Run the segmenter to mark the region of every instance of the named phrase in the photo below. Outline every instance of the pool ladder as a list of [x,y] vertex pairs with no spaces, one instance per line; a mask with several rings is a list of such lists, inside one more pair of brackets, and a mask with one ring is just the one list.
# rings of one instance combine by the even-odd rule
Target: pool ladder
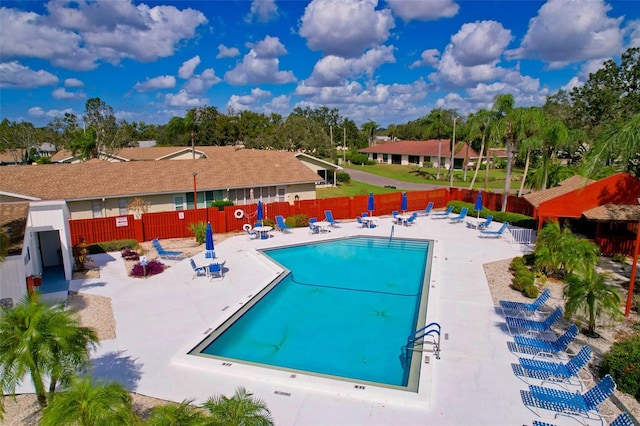
[[440,359],[440,348],[441,326],[437,322],[432,322],[414,333],[412,336],[409,336],[407,343],[404,347],[405,357],[407,363],[409,359],[409,351],[416,351],[421,352],[428,349],[422,348],[426,338],[431,338],[432,350],[436,357],[436,359]]
[[389,242],[391,242],[394,234],[394,226],[396,225],[392,225],[391,231],[390,233]]

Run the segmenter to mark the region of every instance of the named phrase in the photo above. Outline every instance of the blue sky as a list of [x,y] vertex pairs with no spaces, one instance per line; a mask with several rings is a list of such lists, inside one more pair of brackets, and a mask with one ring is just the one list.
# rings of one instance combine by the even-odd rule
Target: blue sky
[[98,97],[114,108],[118,119],[165,125],[172,116],[183,116],[190,107],[214,106],[224,113],[245,110],[287,116],[294,107],[332,107],[359,125],[372,119],[382,127],[418,119],[434,108],[452,108],[463,114],[490,107],[495,94],[512,93],[518,106],[543,105],[546,96],[581,84],[608,59],[618,59],[627,48],[640,45],[640,7],[637,1],[569,0],[528,1],[380,0],[299,0],[163,1],[132,2],[121,0],[76,1],[54,0],[48,2],[3,0],[0,10],[0,117],[43,126],[68,112],[82,116],[87,98]]

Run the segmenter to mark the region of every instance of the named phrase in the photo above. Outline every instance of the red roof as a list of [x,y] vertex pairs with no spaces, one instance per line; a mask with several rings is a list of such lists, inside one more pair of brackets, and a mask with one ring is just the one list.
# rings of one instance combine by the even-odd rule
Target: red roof
[[[433,139],[430,140],[393,141],[379,144],[359,150],[359,152],[366,153],[391,154],[408,155],[433,156],[449,157],[451,153],[450,149],[451,143],[451,139],[445,139],[437,140]],[[480,157],[478,153],[466,143],[462,142],[457,142],[454,158],[475,158]]]

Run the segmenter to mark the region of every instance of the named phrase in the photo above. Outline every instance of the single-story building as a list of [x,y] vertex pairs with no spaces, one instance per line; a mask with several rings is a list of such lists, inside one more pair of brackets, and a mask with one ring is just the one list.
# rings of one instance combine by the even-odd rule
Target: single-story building
[[640,206],[637,201],[640,196],[640,180],[626,173],[618,173],[597,181],[578,176],[574,176],[561,182],[557,187],[530,193],[523,196],[533,207],[533,217],[538,220],[538,226],[540,230],[546,221],[554,220],[569,224],[573,230],[595,241],[600,247],[603,254],[631,254],[638,230],[640,218]]
[[[197,160],[169,161],[128,161],[114,162],[94,160],[76,164],[69,164],[16,166],[0,168],[0,202],[51,200],[65,200],[73,219],[114,216],[130,214],[128,206],[136,197],[148,204],[148,212],[193,209],[195,192],[198,208],[203,207],[216,200],[229,200],[238,205],[252,204],[260,200],[266,203],[284,201],[292,203],[296,200],[315,199],[316,184],[334,180],[334,172],[340,167],[308,155],[291,152],[244,149],[232,147],[207,147],[207,156]],[[327,172],[332,166],[333,172]]]
[[[49,300],[64,300],[67,296],[67,281],[72,278],[73,258],[69,226],[69,211],[64,201],[36,201],[32,202],[19,202],[1,203],[0,208],[0,229],[6,233],[9,238],[8,255],[0,265],[0,306],[13,306],[27,294],[28,289],[37,287],[45,276],[52,285],[52,291],[42,297]],[[59,282],[59,288],[54,285]]]
[[[438,161],[442,168],[449,169],[451,160],[451,139],[445,139],[437,140],[433,139],[431,140],[391,141],[377,144],[373,146],[359,150],[359,152],[367,154],[370,160],[382,163],[404,165],[416,165],[422,167],[438,167]],[[466,159],[467,167],[474,165],[479,159],[479,153],[472,148],[469,143],[463,142],[456,142],[456,146],[454,152],[454,169],[462,169]]]

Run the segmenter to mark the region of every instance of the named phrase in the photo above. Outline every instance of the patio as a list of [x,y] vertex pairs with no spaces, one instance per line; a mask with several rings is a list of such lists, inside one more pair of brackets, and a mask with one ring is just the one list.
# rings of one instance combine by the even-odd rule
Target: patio
[[[419,217],[413,227],[394,226],[394,238],[421,238],[435,240],[427,320],[442,324],[441,360],[432,356],[423,363],[420,395],[357,389],[347,382],[319,380],[298,375],[295,379],[287,372],[267,370],[259,374],[238,364],[229,367],[215,361],[186,355],[196,344],[278,275],[280,270],[255,249],[354,235],[390,236],[393,219],[383,216],[375,229],[362,229],[354,222],[344,222],[329,233],[310,235],[307,228],[292,229],[291,233],[275,233],[267,240],[250,240],[244,233],[216,244],[216,253],[226,259],[224,280],[210,281],[206,278],[194,278],[189,260],[169,262],[172,266],[161,274],[145,279],[129,278],[117,252],[95,257],[94,262],[101,265],[100,278],[70,281],[70,291],[110,297],[116,325],[116,338],[103,341],[94,355],[95,376],[117,380],[139,394],[176,401],[192,398],[199,404],[214,394],[232,395],[239,385],[266,401],[276,425],[404,425],[427,424],[450,425],[528,425],[539,418],[522,404],[519,391],[527,386],[512,373],[511,365],[518,358],[506,348],[510,338],[505,331],[504,319],[494,308],[482,264],[522,255],[530,249],[502,238],[487,240],[478,237],[478,231],[456,224]],[[576,424],[572,418],[561,417],[551,421],[559,426]],[[207,263],[204,250],[193,258],[198,265]],[[491,229],[496,230],[501,224],[492,223]]]

